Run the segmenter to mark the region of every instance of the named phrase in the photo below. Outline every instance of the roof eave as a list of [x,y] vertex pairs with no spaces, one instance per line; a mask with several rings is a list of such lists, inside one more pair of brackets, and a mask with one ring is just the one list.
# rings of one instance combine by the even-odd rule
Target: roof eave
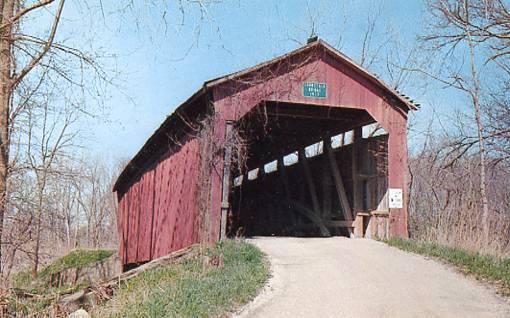
[[418,110],[419,108],[414,104],[405,98],[401,96],[399,92],[389,86],[381,80],[374,74],[370,73],[370,72],[342,53],[327,43],[320,39],[318,40],[327,50],[340,58],[356,69],[356,70],[365,75],[365,77],[372,81],[376,85],[392,94],[399,101],[404,105],[410,110]]
[[146,149],[156,138],[165,128],[169,123],[176,115],[177,113],[188,105],[193,103],[198,99],[202,97],[208,92],[208,88],[204,85],[185,101],[177,107],[175,111],[168,115],[161,125],[157,128],[147,140],[136,154],[128,163],[124,168],[121,173],[118,177],[113,187],[113,192],[118,191],[120,186],[124,183],[124,179],[128,177],[130,173],[133,169],[137,169],[136,163],[139,159],[145,155],[144,153]]

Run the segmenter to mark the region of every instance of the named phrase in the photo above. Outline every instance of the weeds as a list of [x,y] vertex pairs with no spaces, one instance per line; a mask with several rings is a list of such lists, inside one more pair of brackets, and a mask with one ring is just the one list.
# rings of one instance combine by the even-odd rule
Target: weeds
[[472,252],[457,248],[450,247],[431,242],[419,242],[411,240],[406,240],[399,238],[392,238],[384,241],[389,245],[406,251],[437,258],[453,265],[465,273],[470,274],[481,280],[486,280],[496,285],[502,294],[510,297],[510,258],[504,258],[482,254],[477,252]]

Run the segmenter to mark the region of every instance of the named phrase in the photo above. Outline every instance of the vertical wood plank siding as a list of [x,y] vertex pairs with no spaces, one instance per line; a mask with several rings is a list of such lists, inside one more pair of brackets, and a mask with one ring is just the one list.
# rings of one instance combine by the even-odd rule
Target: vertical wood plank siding
[[198,216],[197,189],[197,184],[199,169],[199,155],[198,140],[192,139],[185,144],[178,152],[165,154],[152,168],[146,170],[128,189],[122,196],[119,203],[118,213],[120,241],[120,254],[123,264],[146,262],[198,241],[198,230],[195,225]]

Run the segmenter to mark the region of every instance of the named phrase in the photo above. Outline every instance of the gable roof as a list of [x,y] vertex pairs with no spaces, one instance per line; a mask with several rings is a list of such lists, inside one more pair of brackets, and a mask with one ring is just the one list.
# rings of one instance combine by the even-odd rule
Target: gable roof
[[385,83],[374,74],[365,69],[350,58],[333,47],[321,39],[317,38],[303,46],[283,55],[274,58],[251,67],[204,82],[204,88],[212,88],[221,84],[244,76],[264,68],[280,62],[293,56],[298,55],[317,48],[323,48],[325,52],[337,59],[345,63],[367,79],[373,84],[394,97],[401,103],[406,106],[407,110],[415,110],[419,109],[419,104],[415,104],[410,98],[391,87]]
[[126,166],[119,176],[112,190],[117,191],[121,185],[128,183],[141,172],[141,168],[145,166],[144,162],[151,156],[150,149],[154,148],[154,144],[160,136],[166,132],[174,121],[179,118],[179,114],[191,105],[192,103],[205,96],[215,87],[227,82],[237,79],[255,72],[264,68],[269,67],[297,55],[304,54],[315,49],[322,49],[336,59],[346,64],[374,85],[394,98],[406,112],[419,109],[419,104],[416,104],[406,96],[397,91],[386,84],[375,75],[366,70],[351,59],[322,40],[317,38],[310,41],[305,45],[290,52],[259,64],[239,71],[206,81],[201,88],[182,104],[170,115],[166,118],[160,126],[145,143],[139,151]]

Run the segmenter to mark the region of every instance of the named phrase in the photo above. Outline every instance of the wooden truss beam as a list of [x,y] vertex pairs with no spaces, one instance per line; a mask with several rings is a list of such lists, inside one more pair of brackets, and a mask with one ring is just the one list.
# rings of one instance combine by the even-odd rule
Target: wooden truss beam
[[[229,201],[230,190],[231,182],[231,163],[232,151],[231,146],[227,145],[224,153],[222,187],[221,211],[220,218],[220,240],[224,240],[226,238],[227,224],[227,215],[230,208]],[[229,140],[232,133],[233,127],[233,123],[229,121],[226,123],[225,138],[227,140]]]
[[305,153],[305,149],[301,149],[298,151],[299,161],[301,166],[308,186],[309,191],[312,201],[313,208],[316,214],[319,215],[321,210],[317,194],[317,192],[313,179],[308,163]]
[[343,182],[335,155],[331,147],[331,142],[327,140],[323,143],[329,159],[332,174],[335,186],[339,201],[341,205],[345,221],[353,221],[353,215],[352,210],[349,203]]

